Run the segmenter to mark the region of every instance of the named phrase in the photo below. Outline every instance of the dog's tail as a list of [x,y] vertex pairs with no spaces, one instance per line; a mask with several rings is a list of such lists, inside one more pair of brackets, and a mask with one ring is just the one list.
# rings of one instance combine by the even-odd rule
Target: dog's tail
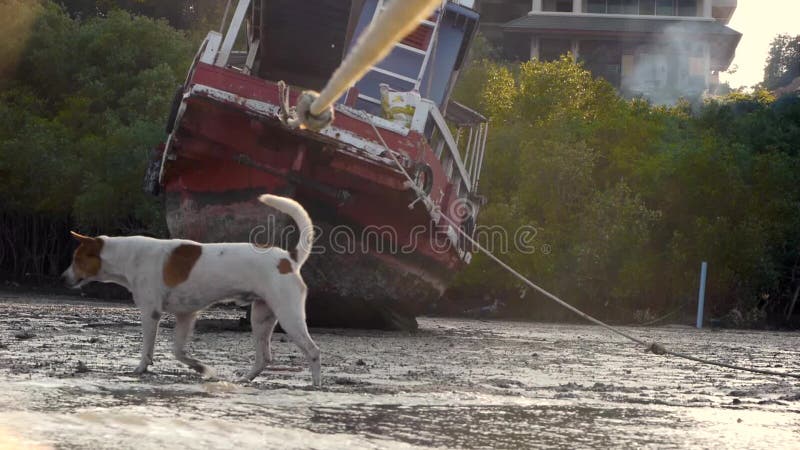
[[296,249],[296,253],[293,258],[297,264],[298,270],[304,263],[310,254],[314,238],[314,231],[312,221],[304,208],[299,203],[292,199],[268,194],[264,194],[259,197],[259,201],[266,205],[274,208],[281,212],[290,216],[296,223],[300,232],[300,237]]

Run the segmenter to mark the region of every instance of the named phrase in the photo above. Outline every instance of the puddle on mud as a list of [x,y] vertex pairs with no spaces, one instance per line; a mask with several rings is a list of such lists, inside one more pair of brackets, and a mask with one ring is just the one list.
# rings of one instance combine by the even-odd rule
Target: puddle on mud
[[[280,333],[273,341],[274,367],[249,384],[233,383],[237,372],[249,367],[253,351],[249,333],[209,332],[195,336],[190,353],[217,370],[218,380],[204,380],[176,362],[170,352],[172,330],[164,327],[159,336],[152,373],[137,378],[129,373],[138,361],[140,335],[137,311],[130,306],[0,295],[0,448],[11,442],[74,448],[155,448],[181,446],[187,448],[344,448],[450,447],[455,448],[585,447],[796,447],[800,445],[800,384],[794,381],[731,372],[643,353],[598,328],[585,326],[422,319],[419,334],[339,330],[311,330],[323,353],[323,389],[313,390],[304,358]],[[782,369],[797,367],[800,334],[697,331],[681,328],[641,329],[631,332],[686,351],[729,362]],[[221,309],[207,312],[206,317],[236,318],[239,312]]]

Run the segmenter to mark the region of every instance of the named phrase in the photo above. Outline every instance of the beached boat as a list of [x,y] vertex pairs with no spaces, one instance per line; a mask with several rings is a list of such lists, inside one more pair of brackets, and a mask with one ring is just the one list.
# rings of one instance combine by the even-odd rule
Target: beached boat
[[[446,215],[468,233],[473,233],[482,198],[476,193],[488,128],[484,117],[449,98],[477,27],[478,15],[467,0],[443,2],[441,7],[393,49],[389,56],[373,68],[335,104],[335,121],[318,132],[287,127],[284,123],[279,80],[288,84],[291,105],[301,89],[320,90],[357,39],[384,8],[384,0],[240,0],[233,10],[225,34],[210,32],[197,53],[186,80],[176,94],[164,144],[155,153],[146,178],[147,190],[165,196],[167,222],[171,236],[202,241],[246,241],[292,248],[297,237],[291,221],[268,210],[255,200],[259,194],[272,193],[293,197],[303,204],[320,230],[314,253],[302,270],[309,289],[308,318],[311,325],[406,328],[416,326],[413,318],[434,304],[456,272],[471,260],[471,248],[441,215]],[[389,152],[414,176],[416,186],[411,186]]]

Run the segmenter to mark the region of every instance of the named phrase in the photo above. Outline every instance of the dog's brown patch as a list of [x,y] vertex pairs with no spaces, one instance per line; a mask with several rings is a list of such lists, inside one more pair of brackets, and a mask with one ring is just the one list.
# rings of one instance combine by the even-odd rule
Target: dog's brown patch
[[195,244],[182,244],[175,248],[165,262],[163,269],[163,282],[169,287],[174,287],[185,281],[189,276],[196,262],[202,254],[202,246]]
[[103,240],[99,238],[88,237],[71,231],[71,235],[81,243],[73,254],[73,269],[76,276],[80,279],[95,276],[100,271],[101,265],[100,255],[103,245]]
[[293,270],[291,262],[288,259],[284,258],[279,261],[279,262],[277,266],[279,273],[283,274],[287,274],[292,272]]

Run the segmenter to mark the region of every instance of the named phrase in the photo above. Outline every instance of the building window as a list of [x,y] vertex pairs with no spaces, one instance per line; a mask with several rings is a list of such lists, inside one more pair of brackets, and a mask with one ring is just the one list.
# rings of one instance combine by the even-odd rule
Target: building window
[[607,0],[607,13],[612,14],[623,14],[623,0]]
[[554,61],[559,59],[563,55],[565,55],[571,51],[571,41],[567,39],[540,39],[540,50],[539,59],[542,61]]
[[623,63],[622,47],[622,43],[617,41],[601,41],[585,40],[580,42],[580,49],[579,54],[585,68],[589,70],[594,76],[604,78],[617,88],[621,87],[621,71]]
[[560,12],[572,12],[573,10],[573,2],[569,0],[565,0],[567,1],[559,1],[557,4],[557,11]]
[[675,16],[675,7],[674,0],[656,0],[656,15],[667,16]]
[[623,0],[623,6],[622,4],[624,14],[630,14],[635,15],[639,13],[639,0]]
[[584,6],[584,11],[591,13],[606,13],[606,0],[587,0]]
[[526,15],[531,9],[531,0],[516,0],[514,1],[506,1],[499,3],[482,2],[479,4],[481,16],[481,23],[504,23]]
[[656,0],[640,0],[639,5],[639,15],[654,15],[656,10],[655,6]]
[[682,16],[693,17],[698,15],[698,9],[697,0],[678,0],[678,8],[677,15]]
[[[583,0],[583,10],[588,13],[605,14],[648,15],[661,15],[672,16],[676,15],[676,0]],[[680,10],[684,13],[681,15],[696,15],[697,5],[697,0],[680,0]]]
[[572,0],[544,0],[542,6],[542,10],[546,12],[572,12],[573,6]]

